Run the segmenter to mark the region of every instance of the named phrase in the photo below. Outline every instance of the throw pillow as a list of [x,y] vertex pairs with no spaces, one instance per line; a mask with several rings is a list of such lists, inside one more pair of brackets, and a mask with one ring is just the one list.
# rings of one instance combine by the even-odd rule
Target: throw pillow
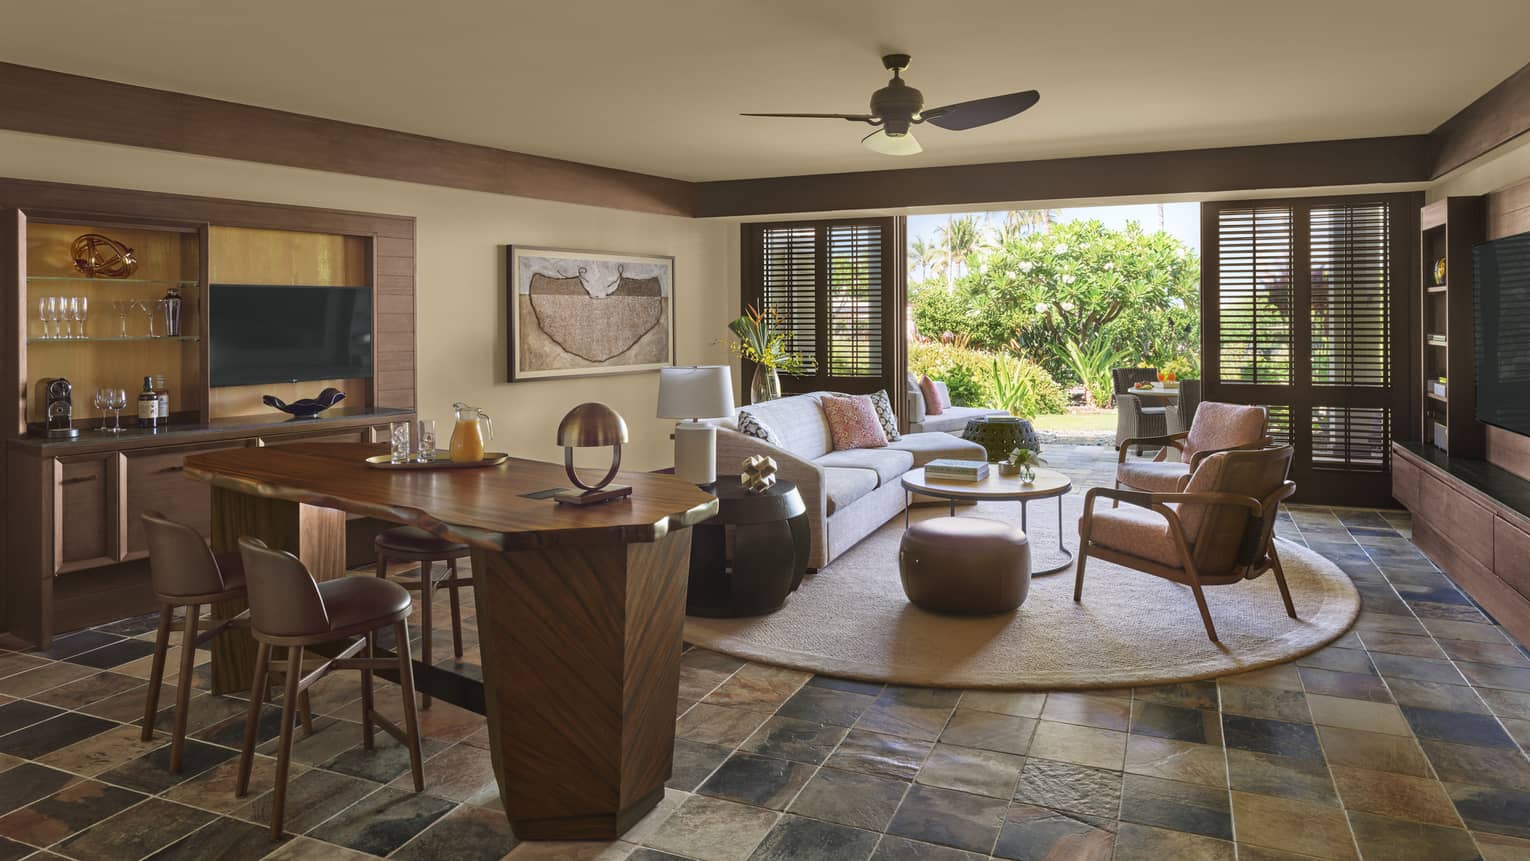
[[919,386],[925,402],[925,411],[927,416],[941,415],[944,409],[939,391],[935,384],[926,374],[919,378]]
[[740,410],[737,415],[738,431],[744,435],[756,438],[776,447],[785,447],[782,441],[770,427],[748,410]]
[[948,385],[942,381],[936,381],[935,386],[938,393],[941,405],[943,411],[952,408],[952,403]]
[[886,447],[888,440],[870,396],[825,396],[820,401],[829,427],[835,450]]
[[902,437],[898,430],[898,423],[888,394],[884,389],[873,393],[870,397],[888,441],[899,441]]

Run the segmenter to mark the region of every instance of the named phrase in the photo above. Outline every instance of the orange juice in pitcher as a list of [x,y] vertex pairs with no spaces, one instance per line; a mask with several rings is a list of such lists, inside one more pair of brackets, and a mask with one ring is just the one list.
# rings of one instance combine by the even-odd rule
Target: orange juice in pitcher
[[449,446],[449,456],[451,461],[461,463],[474,462],[483,460],[485,453],[485,439],[492,439],[492,421],[484,412],[477,408],[459,402],[454,404],[455,416],[455,423]]

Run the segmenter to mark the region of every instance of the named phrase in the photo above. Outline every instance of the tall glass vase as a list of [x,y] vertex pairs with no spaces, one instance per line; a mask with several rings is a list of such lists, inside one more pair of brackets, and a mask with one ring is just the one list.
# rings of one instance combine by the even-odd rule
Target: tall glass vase
[[751,383],[751,403],[758,403],[776,399],[781,397],[780,378],[775,368],[763,365],[757,365]]

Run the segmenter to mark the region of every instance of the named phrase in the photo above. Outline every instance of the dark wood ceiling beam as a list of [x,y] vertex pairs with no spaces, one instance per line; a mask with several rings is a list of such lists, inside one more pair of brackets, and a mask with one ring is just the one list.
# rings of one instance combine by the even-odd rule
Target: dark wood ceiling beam
[[1433,149],[1427,135],[1055,159],[1050,160],[725,181],[700,183],[698,217],[718,217],[927,206],[957,206],[1015,201],[1212,193],[1232,191],[1415,182],[1426,181]]
[[1434,179],[1483,155],[1530,130],[1530,64],[1527,64],[1439,126],[1430,134],[1435,150],[1429,178]]
[[426,137],[390,130],[0,62],[0,128],[26,132],[502,194],[671,215],[691,216],[694,209],[695,185],[684,181]]

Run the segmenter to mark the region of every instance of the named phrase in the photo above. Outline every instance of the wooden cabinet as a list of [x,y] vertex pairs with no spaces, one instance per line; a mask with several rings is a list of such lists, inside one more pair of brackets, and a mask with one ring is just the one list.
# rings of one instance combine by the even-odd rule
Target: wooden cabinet
[[1392,464],[1392,482],[1394,498],[1406,508],[1410,510],[1416,509],[1419,504],[1421,475],[1420,470],[1409,461],[1399,458],[1394,458]]
[[1420,485],[1420,497],[1415,509],[1418,516],[1426,520],[1435,531],[1447,536],[1462,550],[1486,568],[1491,569],[1494,561],[1494,515],[1491,510],[1475,502],[1449,484],[1430,475],[1422,475]]
[[52,573],[60,574],[118,562],[123,558],[125,542],[122,527],[125,459],[119,451],[106,454],[54,458],[52,462],[51,504],[53,519]]
[[1495,540],[1494,553],[1496,574],[1508,585],[1530,601],[1530,533],[1502,518],[1495,518]]
[[126,455],[125,531],[127,559],[141,558],[148,554],[141,517],[145,511],[156,511],[170,519],[187,523],[206,536],[211,524],[211,487],[205,483],[187,480],[183,474],[185,459],[188,455],[242,446],[238,445],[196,446],[131,452]]

